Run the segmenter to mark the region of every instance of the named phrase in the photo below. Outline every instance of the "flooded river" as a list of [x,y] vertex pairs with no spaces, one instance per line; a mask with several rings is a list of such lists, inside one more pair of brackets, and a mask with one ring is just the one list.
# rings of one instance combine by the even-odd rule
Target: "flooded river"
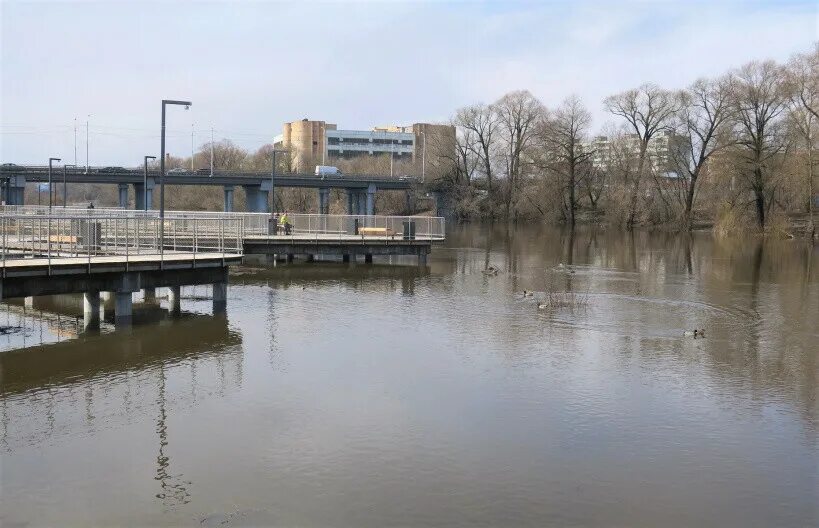
[[[116,332],[109,323],[91,334],[82,330],[81,304],[75,298],[48,299],[32,308],[15,303],[0,305],[0,526],[172,525],[177,526],[819,526],[819,249],[796,241],[714,240],[707,233],[691,236],[580,230],[573,235],[550,228],[452,227],[445,247],[436,249],[426,270],[413,265],[279,264],[248,263],[231,271],[227,314],[212,316],[208,287],[184,288],[181,317],[171,319],[160,296],[159,305],[135,305],[135,328]],[[538,304],[567,291],[575,292],[567,306],[538,310]],[[705,330],[705,338],[683,335],[694,328]],[[501,269],[496,276],[482,272],[489,265]]]

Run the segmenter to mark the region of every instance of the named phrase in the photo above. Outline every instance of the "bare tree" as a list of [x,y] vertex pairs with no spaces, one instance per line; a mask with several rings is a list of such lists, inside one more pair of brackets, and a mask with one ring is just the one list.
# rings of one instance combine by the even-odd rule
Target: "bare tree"
[[639,151],[636,172],[632,182],[631,196],[627,221],[627,227],[633,227],[636,219],[636,210],[641,181],[646,170],[646,163],[648,144],[657,133],[668,128],[671,119],[679,109],[679,102],[672,92],[651,84],[645,84],[637,88],[606,98],[604,104],[609,112],[624,119],[637,138]]
[[812,238],[815,234],[815,225],[813,219],[813,206],[814,192],[813,188],[814,168],[813,154],[815,139],[815,129],[819,120],[819,42],[810,53],[796,55],[788,64],[788,80],[794,108],[790,115],[792,122],[805,142],[807,166],[809,230]]
[[782,68],[772,61],[759,62],[753,61],[733,72],[732,102],[737,128],[737,142],[740,147],[743,164],[742,174],[754,196],[759,227],[764,229],[767,209],[773,204],[776,187],[774,166],[786,148],[786,142],[782,116],[788,107],[789,99]]
[[687,231],[691,226],[693,205],[697,188],[698,179],[703,172],[710,158],[718,151],[732,144],[732,137],[730,126],[733,113],[731,98],[730,78],[726,77],[718,80],[698,79],[686,90],[680,93],[679,112],[677,116],[676,131],[683,143],[675,145],[670,151],[679,170],[684,172],[684,199],[683,226]]
[[498,119],[492,107],[484,104],[477,104],[460,109],[456,112],[455,125],[462,130],[464,134],[469,133],[473,139],[468,146],[477,157],[486,178],[489,192],[491,195],[493,183],[493,151],[497,136]]
[[584,142],[587,137],[591,121],[591,115],[578,96],[572,95],[565,100],[548,118],[543,121],[542,138],[552,160],[552,168],[561,175],[566,184],[568,192],[567,208],[569,224],[574,227],[576,223],[576,210],[578,201],[576,195],[579,181],[583,179],[590,168],[589,160],[592,154],[590,150],[584,147]]
[[511,92],[505,95],[493,105],[498,117],[502,142],[499,149],[506,168],[507,185],[505,201],[507,218],[511,215],[512,206],[515,201],[518,186],[523,176],[524,165],[528,160],[524,154],[533,142],[538,122],[544,117],[544,109],[542,103],[529,92],[524,90]]

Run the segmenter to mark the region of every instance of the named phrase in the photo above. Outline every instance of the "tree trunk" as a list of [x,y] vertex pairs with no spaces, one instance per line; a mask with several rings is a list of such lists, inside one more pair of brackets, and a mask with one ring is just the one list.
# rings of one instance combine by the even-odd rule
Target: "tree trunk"
[[575,188],[575,168],[573,163],[570,163],[569,170],[569,222],[572,229],[576,226],[576,216],[575,211],[576,207]]
[[692,216],[693,202],[695,192],[695,188],[698,176],[697,174],[691,174],[691,179],[687,193],[686,200],[684,216],[684,224],[683,228],[687,231],[691,229],[692,220]]

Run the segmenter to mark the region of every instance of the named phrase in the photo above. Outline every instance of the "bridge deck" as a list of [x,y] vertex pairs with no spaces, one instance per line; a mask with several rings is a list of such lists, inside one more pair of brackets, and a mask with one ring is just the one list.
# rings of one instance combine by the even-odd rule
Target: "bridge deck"
[[241,262],[241,256],[235,254],[213,253],[167,252],[163,255],[121,255],[45,258],[32,258],[8,260],[0,265],[3,276],[9,278],[38,276],[141,271],[218,267]]

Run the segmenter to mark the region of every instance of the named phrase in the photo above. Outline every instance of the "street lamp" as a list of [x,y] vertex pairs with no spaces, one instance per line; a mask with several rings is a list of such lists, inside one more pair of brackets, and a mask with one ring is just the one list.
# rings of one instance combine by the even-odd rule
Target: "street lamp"
[[63,208],[66,208],[67,200],[67,194],[66,173],[66,168],[69,167],[76,169],[76,164],[64,164],[63,167]]
[[[161,115],[161,138],[160,161],[160,218],[164,220],[164,191],[165,169],[165,146],[166,114],[166,105],[178,105],[185,106],[186,110],[193,104],[189,101],[167,100],[162,100]],[[160,222],[161,235],[164,235],[164,222]]]
[[419,132],[422,137],[423,142],[422,147],[422,180],[421,178],[422,184],[425,180],[425,163],[426,141],[426,136],[424,131]]
[[144,168],[143,191],[143,199],[144,211],[148,211],[148,204],[147,200],[148,194],[148,188],[147,184],[148,176],[148,159],[154,160],[157,158],[154,156],[149,156],[145,155],[144,158]]
[[52,203],[52,161],[61,161],[61,158],[53,158],[49,158],[48,182],[49,194],[49,213],[51,213]]
[[272,151],[272,161],[271,184],[271,192],[270,190],[271,198],[271,212],[275,212],[275,186],[276,164],[276,155],[278,151],[284,153],[289,151],[285,150],[278,150],[274,148]]

